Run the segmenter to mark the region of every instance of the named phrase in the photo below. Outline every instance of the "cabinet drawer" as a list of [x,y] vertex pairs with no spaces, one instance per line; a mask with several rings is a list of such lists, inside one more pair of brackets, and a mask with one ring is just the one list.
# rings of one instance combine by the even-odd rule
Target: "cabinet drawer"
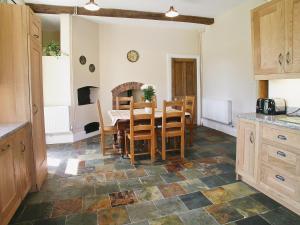
[[294,177],[289,175],[288,173],[278,171],[272,167],[267,166],[263,163],[261,167],[260,179],[260,183],[261,183],[266,186],[270,190],[292,199],[298,202],[300,202],[299,194],[300,188],[300,181]]
[[264,127],[263,125],[263,138],[267,139],[274,142],[287,145],[295,148],[299,148],[300,150],[300,134],[289,132],[288,131],[275,128],[271,127],[265,125]]
[[261,152],[262,156],[262,160],[267,164],[285,170],[288,174],[296,176],[300,176],[300,155],[294,153],[290,151],[286,148],[277,147],[267,144],[263,143],[262,146]]

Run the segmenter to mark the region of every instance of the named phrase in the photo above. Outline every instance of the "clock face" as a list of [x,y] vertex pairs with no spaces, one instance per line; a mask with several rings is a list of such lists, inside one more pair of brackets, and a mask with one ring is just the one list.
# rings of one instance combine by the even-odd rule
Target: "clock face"
[[129,51],[127,54],[127,58],[130,62],[134,62],[138,61],[139,57],[139,53],[137,51],[133,50]]

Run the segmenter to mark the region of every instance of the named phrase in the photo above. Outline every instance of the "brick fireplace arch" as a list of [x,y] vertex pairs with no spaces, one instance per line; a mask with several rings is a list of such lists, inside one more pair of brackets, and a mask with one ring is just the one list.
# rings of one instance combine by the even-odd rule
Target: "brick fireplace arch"
[[116,105],[115,99],[122,93],[126,91],[132,90],[136,90],[140,89],[143,84],[144,83],[134,82],[127,82],[122,84],[121,84],[116,87],[115,88],[111,90],[112,94],[112,105],[114,110]]

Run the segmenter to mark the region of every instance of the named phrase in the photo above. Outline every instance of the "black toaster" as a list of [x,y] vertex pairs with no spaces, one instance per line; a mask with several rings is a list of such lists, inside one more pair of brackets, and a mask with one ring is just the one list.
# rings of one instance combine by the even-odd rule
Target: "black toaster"
[[263,112],[261,113],[268,115],[277,115],[286,114],[287,111],[286,102],[284,99],[280,98],[276,98],[272,99],[264,99],[263,104]]
[[265,99],[263,98],[259,98],[258,100],[257,98],[256,109],[256,113],[263,113],[264,111],[264,103]]

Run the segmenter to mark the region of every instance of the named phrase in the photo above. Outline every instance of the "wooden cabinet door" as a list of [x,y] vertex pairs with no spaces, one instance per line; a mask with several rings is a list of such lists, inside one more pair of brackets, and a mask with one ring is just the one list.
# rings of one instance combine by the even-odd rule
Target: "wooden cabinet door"
[[14,140],[11,138],[7,138],[3,141],[0,141],[0,225],[7,224],[13,215],[21,201],[19,197],[16,184],[14,164],[14,154],[13,156],[14,148]]
[[18,189],[18,191],[22,199],[24,199],[26,195],[29,191],[31,189],[32,181],[32,169],[33,161],[32,154],[31,133],[30,126],[28,125],[20,130],[16,135],[15,146],[16,146],[15,151],[15,162],[16,177]]
[[255,174],[255,166],[256,138],[256,124],[253,122],[243,121],[239,121],[238,127],[237,146],[237,153],[236,169],[238,173],[239,174],[243,176],[249,180],[253,181],[256,179]]
[[279,74],[284,72],[285,50],[285,33],[284,0],[273,0],[273,1],[255,9],[252,12],[252,33],[254,69],[255,75]]
[[[34,157],[36,166],[35,171],[37,188],[40,188],[47,174],[47,164],[46,145],[45,138],[44,115],[43,93],[42,70],[42,59],[41,38],[41,33],[39,28],[39,36],[35,33],[30,35],[30,50],[30,78],[31,82],[30,86],[31,100],[31,109],[32,131],[32,138]],[[40,22],[36,16],[32,14],[30,17],[31,25],[37,26],[41,26]]]
[[285,63],[285,71],[289,73],[300,73],[300,0],[286,0],[285,10],[286,34],[286,42]]

